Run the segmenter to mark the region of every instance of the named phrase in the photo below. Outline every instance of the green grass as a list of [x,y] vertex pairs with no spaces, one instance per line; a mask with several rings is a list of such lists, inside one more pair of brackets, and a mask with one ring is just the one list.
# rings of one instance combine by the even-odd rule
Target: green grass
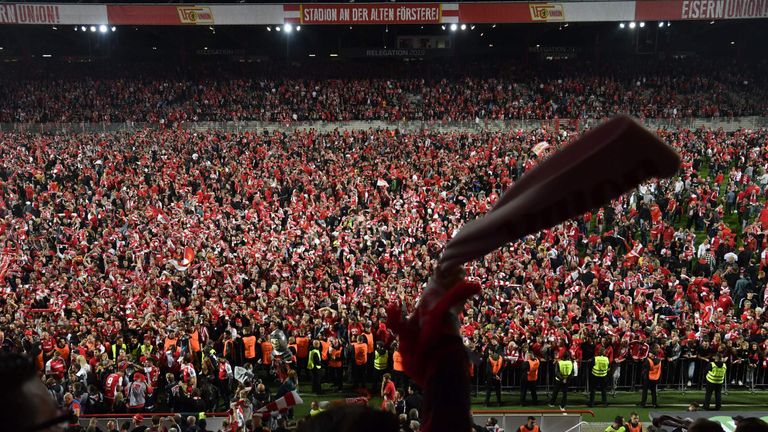
[[[667,390],[658,392],[659,409],[643,408],[635,405],[640,401],[641,392],[619,392],[614,396],[608,395],[608,407],[596,407],[590,408],[586,406],[588,395],[572,392],[568,394],[569,404],[567,408],[577,410],[592,410],[595,414],[594,418],[588,415],[583,416],[585,421],[604,422],[610,422],[618,415],[628,417],[631,411],[637,412],[644,421],[649,418],[648,413],[652,411],[685,411],[690,403],[695,401],[702,405],[704,398],[704,391],[689,391],[684,394],[677,390]],[[760,391],[753,393],[742,390],[738,390],[723,394],[723,410],[734,411],[748,411],[765,410],[768,399],[768,395],[764,392]],[[502,407],[494,406],[489,408],[484,405],[484,387],[477,396],[472,398],[472,410],[546,410],[550,409],[547,404],[548,394],[539,391],[539,405],[535,407],[530,406],[524,407],[519,405],[519,393],[502,393]],[[310,393],[310,386],[302,385],[300,390],[302,398],[305,403],[295,409],[296,418],[307,416],[311,401],[331,401],[353,396],[352,394],[328,393],[318,397]],[[381,404],[381,397],[375,397],[370,401],[369,406],[377,409]]]

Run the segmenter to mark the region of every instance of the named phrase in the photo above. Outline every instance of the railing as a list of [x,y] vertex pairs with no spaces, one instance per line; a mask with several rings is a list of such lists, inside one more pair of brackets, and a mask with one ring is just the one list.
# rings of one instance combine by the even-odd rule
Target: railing
[[[707,362],[696,358],[690,359],[681,358],[673,361],[663,361],[661,375],[657,387],[663,390],[678,391],[682,393],[692,390],[704,389]],[[768,368],[762,362],[751,368],[748,363],[728,364],[724,391],[737,388],[752,392],[768,389]],[[608,376],[608,391],[613,395],[620,391],[636,392],[642,390],[642,361],[626,360],[624,362],[612,364]],[[554,389],[554,375],[555,367],[552,362],[542,362],[539,371],[537,390],[540,392],[539,403],[543,402],[546,395]],[[506,392],[520,391],[522,375],[521,371],[522,363],[505,366],[501,372],[502,390]],[[577,374],[570,380],[569,391],[574,393],[589,392],[591,362],[577,362]],[[473,389],[475,393],[484,395],[486,389],[484,372],[486,363],[482,363],[475,368],[477,372],[473,378]],[[530,393],[526,399],[530,400]]]
[[473,422],[481,426],[486,425],[489,419],[493,418],[500,427],[506,432],[516,431],[520,426],[526,423],[529,416],[537,417],[537,424],[543,431],[580,431],[582,426],[587,423],[582,420],[582,415],[587,414],[594,418],[595,416],[594,411],[584,410],[569,410],[565,411],[555,410],[472,410]]
[[[107,423],[115,420],[117,429],[125,422],[130,422],[134,423],[134,417],[136,414],[113,414],[84,414],[80,416],[79,423],[82,427],[86,428],[90,425],[98,426],[101,430],[107,430]],[[191,416],[197,419],[200,418],[199,413],[165,413],[140,413],[144,420],[135,423],[129,430],[133,430],[136,426],[152,426],[152,417],[160,417],[160,426],[171,426],[172,422],[166,418],[180,418],[182,422],[186,422],[187,417]],[[215,412],[211,413],[204,413],[207,425],[206,430],[221,430],[224,422],[228,416],[226,412]]]
[[[417,131],[426,130],[444,132],[464,131],[468,132],[522,130],[534,130],[544,126],[549,128],[564,127],[571,129],[582,130],[596,125],[602,119],[581,118],[579,119],[531,119],[509,120],[443,121],[401,121],[397,122],[379,121],[364,121],[316,122],[306,121],[286,123],[251,121],[205,122],[190,122],[172,125],[160,123],[0,123],[0,131],[39,133],[105,133],[128,132],[149,128],[156,129],[179,127],[189,130],[219,130],[233,132],[273,130],[287,131],[314,129],[325,133],[336,129],[357,130],[380,129],[398,129],[406,131]],[[641,119],[642,123],[652,129],[663,128],[692,128],[705,127],[730,131],[743,128],[754,129],[768,126],[768,117],[754,117]]]

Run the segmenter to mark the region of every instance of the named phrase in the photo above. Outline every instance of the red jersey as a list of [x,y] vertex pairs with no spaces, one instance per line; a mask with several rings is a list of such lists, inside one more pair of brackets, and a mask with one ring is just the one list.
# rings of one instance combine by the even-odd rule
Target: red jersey
[[122,376],[117,373],[111,373],[107,378],[105,382],[104,389],[104,394],[105,398],[110,399],[114,399],[116,394],[116,390],[118,386],[122,386]]

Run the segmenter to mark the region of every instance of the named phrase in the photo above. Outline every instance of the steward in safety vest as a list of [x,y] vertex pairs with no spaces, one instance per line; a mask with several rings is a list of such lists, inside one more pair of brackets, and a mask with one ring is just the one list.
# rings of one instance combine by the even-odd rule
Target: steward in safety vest
[[605,349],[601,347],[594,359],[594,363],[591,372],[591,379],[590,394],[588,406],[593,407],[596,391],[600,389],[602,403],[605,407],[607,404],[607,377],[610,367],[610,360],[605,355]]
[[721,406],[721,392],[726,376],[727,367],[719,354],[716,354],[710,363],[706,377],[706,388],[704,406],[704,410],[709,410],[712,393],[715,393],[715,402],[716,406],[715,410],[720,410]]
[[384,346],[383,342],[378,342],[376,348],[374,352],[374,367],[377,371],[382,372],[388,369],[389,354],[388,350]]
[[522,425],[518,428],[517,432],[541,432],[540,427],[536,424],[536,420],[534,416],[528,416],[527,421],[526,423]]
[[549,405],[553,407],[557,399],[558,394],[562,393],[562,399],[560,405],[561,410],[565,409],[567,402],[568,384],[573,374],[574,370],[572,361],[570,359],[570,354],[567,350],[561,359],[555,363],[555,385]]
[[523,364],[521,382],[521,405],[525,406],[527,403],[526,399],[528,391],[530,391],[532,397],[532,401],[535,406],[538,402],[537,395],[537,386],[538,374],[540,363],[539,359],[535,357],[535,355],[531,350],[527,354],[527,360]]
[[496,352],[491,352],[487,359],[486,376],[486,391],[485,402],[486,406],[490,406],[490,401],[491,393],[495,391],[497,400],[499,406],[501,406],[501,378],[500,374],[503,366],[503,358]]
[[624,420],[622,416],[619,416],[615,417],[614,422],[605,429],[604,432],[626,432],[626,429],[624,425]]
[[320,374],[322,367],[322,356],[320,351],[321,345],[319,340],[314,340],[312,343],[312,348],[308,354],[307,368],[310,370],[312,381],[312,391],[318,395],[322,394],[321,387]]
[[653,407],[658,407],[657,400],[657,386],[661,373],[661,360],[655,354],[660,351],[658,345],[654,345],[649,351],[648,358],[643,363],[642,376],[643,384],[642,397],[640,403],[641,407],[646,407],[647,395],[650,390]]
[[627,432],[642,432],[643,429],[642,424],[639,420],[639,415],[635,412],[630,413],[630,422],[625,425]]
[[244,355],[246,362],[251,363],[255,362],[257,357],[257,339],[253,334],[252,336],[248,330],[245,331],[246,335],[242,336],[242,340],[244,347]]
[[343,383],[343,370],[342,366],[343,356],[343,352],[339,339],[333,338],[328,349],[328,362],[330,378],[331,383],[335,386],[337,391],[341,391]]

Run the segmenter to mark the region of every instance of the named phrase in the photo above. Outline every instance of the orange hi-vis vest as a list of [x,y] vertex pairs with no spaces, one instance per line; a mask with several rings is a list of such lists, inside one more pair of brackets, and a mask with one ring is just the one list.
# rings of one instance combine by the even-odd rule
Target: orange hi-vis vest
[[654,363],[649,357],[648,361],[650,366],[648,374],[648,379],[652,381],[657,381],[660,379],[661,369],[661,360],[656,363]]
[[296,353],[297,357],[303,359],[308,358],[309,348],[309,339],[305,337],[296,337]]
[[640,422],[635,426],[633,426],[631,422],[626,424],[628,431],[629,432],[642,432],[643,428],[642,427],[642,423]]
[[533,429],[528,429],[527,425],[523,425],[517,430],[520,432],[526,431],[527,432],[540,432],[539,426],[538,425],[534,425]]
[[261,345],[262,355],[262,364],[270,364],[271,362],[271,354],[273,349],[273,345],[268,341],[264,341],[259,345]]
[[367,341],[367,354],[372,354],[374,350],[374,343],[373,334],[371,333],[365,333],[364,332],[363,337],[364,335]]
[[198,330],[196,330],[187,336],[189,336],[189,339],[190,349],[193,353],[197,353],[201,351],[200,343],[199,338],[199,334]]
[[492,357],[489,357],[489,361],[491,365],[491,370],[494,375],[498,375],[501,370],[503,362],[503,360],[500,356],[496,361],[495,359],[494,361]]
[[328,359],[328,354],[330,343],[326,341],[320,341],[321,347],[321,357],[323,361],[327,361]]
[[402,363],[402,356],[399,351],[395,350],[393,354],[393,370],[399,372],[403,372],[404,370]]
[[529,370],[527,376],[527,381],[536,381],[538,377],[538,373],[540,362],[537,358],[532,360],[528,360],[529,368]]
[[367,345],[363,343],[353,343],[355,358],[355,364],[359,366],[366,365],[368,356],[367,349]]
[[166,351],[168,350],[170,346],[178,346],[177,344],[178,340],[177,338],[175,339],[166,338],[164,342],[164,351]]
[[256,336],[247,336],[242,338],[244,346],[245,356],[246,359],[252,359],[256,357]]
[[341,358],[342,354],[342,348],[330,348],[330,355],[328,363],[329,367],[335,368],[339,368],[342,366],[342,362]]

